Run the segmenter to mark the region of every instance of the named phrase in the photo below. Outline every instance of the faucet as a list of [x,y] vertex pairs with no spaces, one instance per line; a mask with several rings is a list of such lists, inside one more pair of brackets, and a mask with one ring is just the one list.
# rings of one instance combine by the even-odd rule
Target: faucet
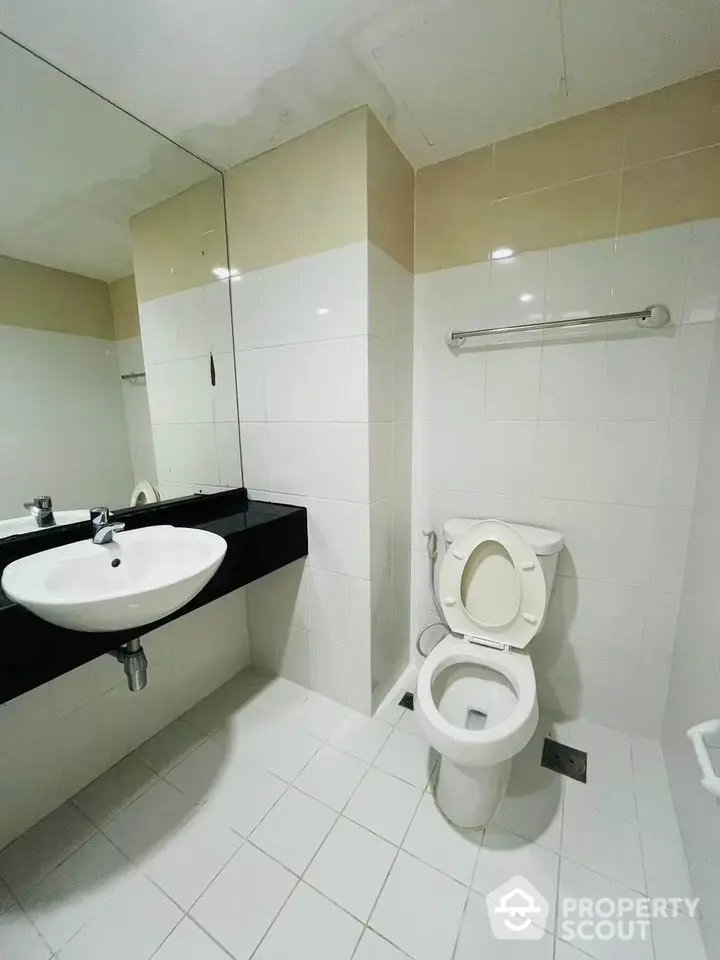
[[52,500],[50,496],[45,495],[36,497],[31,501],[24,503],[24,507],[31,515],[35,520],[38,527],[43,528],[54,526],[56,522],[54,516],[53,511]]
[[90,514],[93,530],[92,543],[101,545],[110,543],[114,538],[115,533],[120,532],[125,529],[125,524],[121,522],[111,522],[109,508],[105,507],[95,507],[90,509]]

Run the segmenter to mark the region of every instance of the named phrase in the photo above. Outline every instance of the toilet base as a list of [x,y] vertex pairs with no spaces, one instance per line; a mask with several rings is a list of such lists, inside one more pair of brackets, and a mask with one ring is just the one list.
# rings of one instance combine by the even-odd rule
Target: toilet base
[[461,828],[472,828],[485,826],[490,823],[505,793],[511,769],[511,759],[493,765],[468,768],[455,765],[445,757],[441,757],[435,792],[436,799],[438,806],[447,819]]

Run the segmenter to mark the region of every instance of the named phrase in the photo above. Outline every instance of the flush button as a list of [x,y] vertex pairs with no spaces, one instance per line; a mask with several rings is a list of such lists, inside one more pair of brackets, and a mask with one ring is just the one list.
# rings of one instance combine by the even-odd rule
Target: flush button
[[457,600],[453,597],[448,597],[443,600],[445,606],[454,606]]
[[525,620],[532,625],[536,625],[538,621],[536,617],[528,613],[523,613],[522,615]]
[[526,571],[531,571],[535,568],[535,564],[532,560],[521,564],[521,570]]
[[453,550],[453,556],[457,559],[463,562],[466,558],[465,554],[464,554],[460,551],[455,550],[454,552]]

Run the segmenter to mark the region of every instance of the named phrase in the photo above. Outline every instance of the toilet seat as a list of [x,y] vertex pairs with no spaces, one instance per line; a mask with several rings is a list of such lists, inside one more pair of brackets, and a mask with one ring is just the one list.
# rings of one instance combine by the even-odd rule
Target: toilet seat
[[[449,635],[437,645],[424,662],[418,676],[416,694],[416,713],[426,736],[435,749],[454,763],[463,767],[492,765],[510,759],[528,743],[537,726],[538,714],[535,675],[530,657],[523,653],[510,653],[483,646]],[[451,723],[442,716],[435,701],[433,685],[443,671],[453,666],[469,664],[487,668],[509,681],[517,700],[511,714],[495,726],[479,730],[468,730]]]
[[448,625],[452,632],[474,642],[496,647],[523,649],[537,633],[543,621],[547,600],[547,586],[540,562],[532,547],[508,524],[495,520],[479,521],[456,539],[442,562],[439,581],[440,600]]

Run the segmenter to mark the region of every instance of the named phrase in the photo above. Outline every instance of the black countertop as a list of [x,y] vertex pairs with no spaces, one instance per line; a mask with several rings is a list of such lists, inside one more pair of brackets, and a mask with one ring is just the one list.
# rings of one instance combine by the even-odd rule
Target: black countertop
[[[159,627],[174,620],[307,554],[307,514],[304,508],[248,499],[244,488],[217,494],[164,502],[130,510],[113,511],[113,518],[122,519],[128,529],[160,524],[201,528],[219,534],[227,541],[227,553],[219,569],[209,583],[192,601],[170,616],[135,629],[101,633],[89,633],[67,630],[41,620],[24,608],[12,602],[0,591],[0,703],[7,701]],[[53,547],[80,540],[91,535],[90,522],[85,522],[0,540],[0,573],[13,560]]]

